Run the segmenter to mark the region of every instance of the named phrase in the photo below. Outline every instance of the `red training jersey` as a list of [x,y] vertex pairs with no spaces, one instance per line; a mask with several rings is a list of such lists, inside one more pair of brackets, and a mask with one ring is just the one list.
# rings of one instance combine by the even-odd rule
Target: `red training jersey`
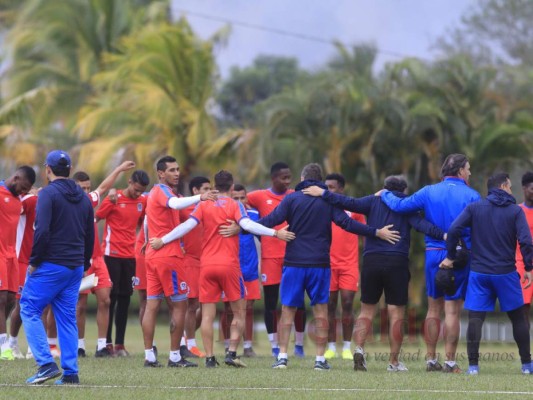
[[[265,217],[271,213],[281,202],[286,195],[295,192],[291,188],[282,194],[278,194],[272,191],[272,189],[265,189],[251,192],[247,195],[249,206],[258,210],[259,214],[261,218]],[[286,243],[273,237],[265,236],[261,238],[261,259],[280,258],[284,258],[285,254]],[[287,223],[285,222],[273,228],[277,230],[287,225]]]
[[[202,252],[203,226],[202,222],[191,231],[184,236],[181,239],[185,253],[186,254],[199,260],[201,256]],[[196,207],[196,205],[193,205],[184,209],[180,210],[180,221],[186,221],[190,216]]]
[[[351,268],[358,267],[359,261],[359,249],[358,236],[344,230],[332,222],[332,240],[330,250],[330,256],[331,268],[341,269],[342,268]],[[365,216],[355,213],[349,211],[345,211],[349,217],[363,224],[366,224]]]
[[6,187],[3,180],[0,184],[0,249],[0,257],[5,258],[16,258],[16,242],[18,222],[22,211],[21,202],[18,196],[14,196]]
[[27,194],[21,197],[22,209],[22,214],[20,217],[17,229],[16,250],[19,263],[28,265],[33,243],[34,231],[34,225],[36,213],[37,196],[32,194]]
[[[179,211],[168,207],[168,202],[170,198],[177,197],[172,191],[169,186],[160,183],[155,185],[150,192],[147,202],[146,211],[148,226],[148,232],[149,238],[156,237],[161,238],[175,228],[180,222]],[[146,261],[153,258],[172,257],[176,257],[183,258],[183,252],[179,240],[174,240],[158,250],[153,250],[149,244],[146,248]]]
[[190,216],[200,223],[202,223],[204,228],[202,246],[202,252],[200,262],[202,267],[215,265],[218,266],[239,266],[239,235],[226,238],[218,233],[219,227],[227,224],[227,219],[233,220],[238,223],[242,218],[248,218],[246,211],[242,203],[238,202],[227,196],[219,196],[218,201],[206,201],[198,204]]
[[[94,238],[93,253],[92,257],[94,260],[94,258],[103,256],[100,246],[98,228],[97,229],[96,218],[94,221]],[[95,209],[100,203],[100,194],[96,191],[94,191],[87,194],[91,202],[93,209]]]
[[104,237],[102,243],[102,248],[104,255],[119,258],[135,258],[135,245],[137,228],[142,222],[145,214],[147,199],[144,194],[135,199],[125,196],[122,190],[117,190],[117,199],[115,205],[110,201],[108,197],[104,200],[96,213],[97,218],[106,220],[104,228]]
[[[533,208],[529,208],[523,203],[519,205],[523,210],[530,230],[533,236]],[[516,267],[519,272],[520,272],[522,276],[525,269],[522,254],[520,250],[519,244],[517,244],[516,255]]]

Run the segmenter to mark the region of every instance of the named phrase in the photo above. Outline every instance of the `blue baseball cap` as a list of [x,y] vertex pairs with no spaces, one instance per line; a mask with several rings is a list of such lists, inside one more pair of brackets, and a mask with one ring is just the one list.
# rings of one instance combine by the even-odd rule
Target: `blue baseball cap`
[[69,168],[71,167],[71,160],[67,152],[60,150],[54,150],[49,152],[46,158],[45,165],[49,166],[52,168],[58,167]]

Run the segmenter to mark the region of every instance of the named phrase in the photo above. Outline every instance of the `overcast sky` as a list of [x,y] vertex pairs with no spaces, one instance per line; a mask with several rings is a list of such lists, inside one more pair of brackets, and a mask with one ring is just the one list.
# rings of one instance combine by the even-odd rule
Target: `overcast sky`
[[390,61],[396,61],[405,56],[413,56],[430,59],[436,55],[430,49],[432,43],[449,28],[457,24],[461,16],[476,0],[173,0],[173,11],[175,16],[186,15],[194,30],[203,38],[207,38],[227,23],[219,20],[227,20],[233,28],[227,46],[218,52],[217,60],[223,76],[227,76],[230,66],[248,66],[257,55],[264,54],[296,57],[303,68],[312,69],[323,65],[336,53],[333,45],[316,40],[306,40],[272,32],[241,26],[240,22],[261,27],[288,32],[328,41],[337,40],[347,44],[373,43],[379,48],[378,66]]

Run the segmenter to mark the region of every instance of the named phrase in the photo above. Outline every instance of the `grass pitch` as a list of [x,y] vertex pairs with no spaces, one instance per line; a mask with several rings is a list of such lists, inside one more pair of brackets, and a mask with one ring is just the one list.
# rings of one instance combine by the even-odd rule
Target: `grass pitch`
[[[128,326],[126,346],[133,355],[128,358],[97,359],[93,357],[96,338],[93,331],[89,331],[87,341],[88,357],[80,360],[80,379],[82,384],[78,387],[54,387],[51,381],[36,387],[24,385],[25,379],[34,373],[36,368],[33,360],[0,361],[0,399],[125,399],[129,400],[186,398],[191,399],[243,399],[286,398],[291,397],[311,399],[338,398],[404,399],[519,398],[533,394],[533,376],[520,375],[520,364],[516,347],[507,344],[481,343],[480,376],[453,375],[440,373],[426,373],[424,359],[425,347],[423,343],[411,343],[404,347],[403,360],[410,370],[405,373],[390,373],[386,371],[387,346],[378,342],[367,345],[368,372],[354,372],[352,362],[338,358],[331,361],[332,371],[314,371],[313,343],[307,338],[306,346],[307,358],[301,359],[289,356],[289,367],[285,370],[271,370],[273,360],[269,353],[269,345],[265,334],[259,334],[254,348],[261,357],[245,360],[249,367],[245,369],[234,369],[223,364],[223,346],[220,342],[216,347],[217,357],[221,363],[219,369],[206,370],[201,359],[197,369],[172,369],[168,368],[152,369],[144,368],[140,327],[132,321]],[[166,365],[168,354],[168,328],[161,324],[157,330],[157,342],[160,353],[159,360]],[[467,361],[464,357],[465,343],[459,345],[459,364],[463,369],[467,369]],[[88,321],[87,328],[94,326],[94,321]],[[22,340],[22,349],[27,348]]]

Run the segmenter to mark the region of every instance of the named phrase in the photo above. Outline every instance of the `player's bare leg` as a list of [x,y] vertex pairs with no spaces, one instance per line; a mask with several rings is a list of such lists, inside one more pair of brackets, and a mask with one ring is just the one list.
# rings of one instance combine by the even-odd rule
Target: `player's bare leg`
[[280,323],[278,325],[278,336],[279,340],[280,354],[287,354],[288,350],[288,344],[290,339],[290,335],[292,328],[293,323],[297,308],[296,307],[282,306],[282,311],[280,319]]
[[441,315],[444,309],[444,298],[435,299],[431,297],[428,297],[428,309],[424,325],[424,341],[425,339],[427,349],[426,354],[427,365],[426,370],[430,372],[433,371],[441,371],[442,367],[438,360],[438,356],[436,349],[439,337],[441,325]]
[[399,356],[403,340],[404,317],[405,313],[405,306],[387,305],[389,320],[389,333],[390,355],[390,365],[397,366],[399,362]]
[[[336,312],[337,308],[338,298],[339,291],[330,291],[329,297],[328,308],[328,322],[329,326],[328,333],[328,349],[325,355],[328,360],[337,356],[336,348],[336,344],[337,336],[336,338],[337,322],[337,317]],[[350,336],[351,338],[351,331]]]
[[202,313],[201,334],[204,347],[206,355],[206,358],[213,357],[214,355],[213,345],[214,329],[214,322],[216,315],[216,303],[204,303],[201,305],[202,309]]
[[446,300],[444,307],[445,311],[444,330],[445,353],[446,357],[446,364],[443,369],[447,370],[450,367],[455,370],[452,372],[461,372],[459,371],[455,371],[458,367],[454,369],[455,364],[457,347],[458,345],[460,330],[460,314],[462,307],[462,300]]
[[97,302],[97,313],[96,318],[98,334],[97,351],[98,357],[105,357],[112,356],[111,352],[106,348],[106,339],[109,321],[110,298],[111,288],[102,288],[95,291],[95,294]]
[[76,318],[78,330],[78,356],[82,357],[86,357],[85,348],[85,343],[84,339],[85,335],[86,315],[87,304],[88,296],[87,294],[80,294],[78,300],[76,310]]

